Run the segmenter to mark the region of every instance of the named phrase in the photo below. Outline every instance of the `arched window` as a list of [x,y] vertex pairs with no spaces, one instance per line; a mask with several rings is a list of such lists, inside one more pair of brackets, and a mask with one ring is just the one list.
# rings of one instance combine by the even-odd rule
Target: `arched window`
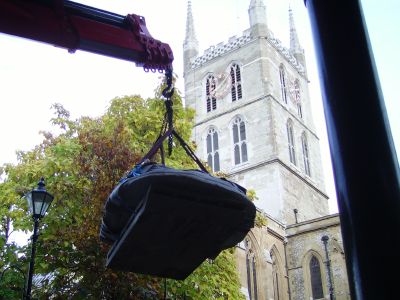
[[247,148],[246,137],[246,133],[245,122],[239,117],[238,117],[234,120],[232,128],[233,134],[233,139],[234,159],[235,165],[245,162],[248,160]]
[[206,100],[207,112],[209,112],[216,109],[217,108],[215,92],[216,88],[216,80],[214,76],[213,75],[209,75],[206,81]]
[[297,78],[294,83],[294,95],[297,108],[298,117],[303,118],[302,104],[301,101],[301,94],[299,81]]
[[285,70],[283,65],[281,64],[279,68],[280,79],[281,89],[281,93],[283,101],[287,104],[287,80]]
[[231,91],[232,101],[236,101],[237,100],[242,99],[242,92],[241,75],[241,71],[239,65],[235,64],[234,63],[231,67],[230,71],[231,81]]
[[318,259],[313,255],[309,263],[310,277],[311,282],[312,298],[315,299],[319,299],[324,298],[323,291],[322,281],[320,264]]
[[288,120],[287,125],[287,129],[288,145],[290,162],[296,165],[295,148],[294,139],[293,124],[291,120]]
[[302,138],[302,148],[304,164],[304,168],[306,175],[311,176],[310,164],[309,155],[309,151],[307,139],[305,132],[302,135],[301,140]]
[[272,265],[273,270],[272,274],[274,297],[275,300],[279,300],[282,299],[281,283],[282,279],[281,268],[280,263],[275,254],[272,250],[270,254],[271,255]]
[[247,278],[247,282],[249,297],[250,300],[258,300],[257,283],[256,259],[254,252],[251,248],[251,243],[249,240],[245,240],[246,250],[246,262]]
[[208,165],[210,166],[213,172],[217,172],[220,171],[219,152],[218,134],[216,130],[214,128],[210,128],[208,132],[206,140],[207,158]]

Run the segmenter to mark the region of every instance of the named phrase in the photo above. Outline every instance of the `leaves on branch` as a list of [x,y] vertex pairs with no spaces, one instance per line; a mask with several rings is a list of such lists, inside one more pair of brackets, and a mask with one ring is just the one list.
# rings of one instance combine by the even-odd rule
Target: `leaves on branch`
[[[56,136],[50,133],[43,133],[44,141],[30,151],[18,152],[18,164],[5,166],[1,169],[4,180],[0,185],[0,270],[7,265],[18,261],[26,269],[29,248],[9,243],[7,224],[12,223],[15,230],[32,231],[32,221],[27,212],[27,205],[21,196],[36,186],[39,179],[43,176],[46,182],[46,189],[55,196],[47,215],[40,224],[40,236],[38,240],[35,273],[37,277],[34,296],[41,299],[65,299],[65,295],[72,299],[160,299],[164,288],[162,279],[126,272],[118,272],[105,268],[105,261],[109,247],[99,241],[99,227],[102,219],[104,203],[115,185],[139,160],[149,149],[159,134],[164,114],[164,104],[162,99],[143,99],[139,96],[126,96],[114,98],[105,114],[97,118],[82,117],[73,121],[68,111],[60,104],[54,104],[55,116],[50,122],[62,129],[60,134]],[[168,280],[168,296],[180,300],[185,293],[187,299],[244,299],[239,291],[240,287],[232,251],[224,251],[214,262],[206,262],[184,281]],[[183,108],[180,96],[176,92],[173,97],[174,109],[174,127],[185,140],[190,140],[194,111]],[[166,165],[177,168],[195,168],[194,164],[181,147],[175,147],[172,156],[166,158]]]

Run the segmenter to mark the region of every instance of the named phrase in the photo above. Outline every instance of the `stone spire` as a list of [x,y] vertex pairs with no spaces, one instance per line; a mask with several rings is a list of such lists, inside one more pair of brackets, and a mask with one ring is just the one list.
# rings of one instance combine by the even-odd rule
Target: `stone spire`
[[186,32],[185,39],[183,44],[184,58],[184,73],[187,71],[190,66],[191,60],[198,56],[198,41],[196,37],[194,26],[193,16],[192,11],[192,5],[190,0],[188,2],[187,11],[186,28]]
[[192,11],[192,5],[190,0],[188,2],[187,11],[186,28],[186,32],[184,44],[184,50],[198,48],[198,43],[195,32]]
[[290,37],[290,51],[291,53],[298,61],[304,68],[306,68],[305,61],[304,51],[300,44],[298,37],[296,28],[295,26],[293,12],[290,6],[289,7],[289,17]]
[[251,0],[250,5],[248,10],[250,25],[253,34],[257,36],[264,36],[264,37],[268,35],[267,19],[266,12],[266,7],[263,0]]
[[290,36],[290,51],[293,53],[298,53],[303,52],[303,50],[300,45],[298,37],[297,32],[294,21],[293,12],[290,6],[289,7],[289,16]]

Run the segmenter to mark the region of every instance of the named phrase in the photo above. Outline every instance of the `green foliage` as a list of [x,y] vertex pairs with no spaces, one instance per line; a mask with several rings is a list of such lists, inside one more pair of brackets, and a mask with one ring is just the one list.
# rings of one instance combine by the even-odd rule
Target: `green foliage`
[[183,281],[176,281],[168,280],[168,296],[173,299],[204,300],[214,299],[223,300],[227,299],[231,300],[240,300],[245,299],[244,295],[238,291],[240,285],[236,271],[235,259],[234,254],[234,249],[229,249],[224,251],[214,260],[207,260],[187,278]]
[[[260,228],[267,225],[267,220],[265,216],[259,211],[257,211],[256,214],[256,216],[254,224],[255,226]],[[250,189],[248,190],[247,191],[247,196],[250,200],[254,202],[254,201],[258,200],[258,197],[256,195],[255,191],[251,189]]]
[[[26,210],[25,200],[20,197],[36,185],[38,180],[42,175],[46,181],[46,187],[55,197],[48,214],[40,226],[40,236],[38,240],[35,272],[42,275],[40,287],[34,290],[35,296],[41,299],[64,299],[67,294],[73,299],[160,299],[163,291],[163,281],[159,278],[150,277],[126,272],[115,272],[105,268],[105,260],[109,247],[101,243],[98,238],[104,204],[109,194],[120,178],[128,172],[149,149],[159,134],[164,113],[164,102],[157,98],[144,100],[139,96],[127,96],[113,99],[106,113],[98,118],[83,117],[72,121],[68,111],[59,104],[54,105],[55,115],[51,122],[60,128],[61,132],[57,137],[45,131],[43,142],[30,151],[18,153],[18,165],[6,165],[2,170],[5,180],[0,185],[0,269],[16,262],[24,264],[25,255],[18,259],[17,253],[25,253],[26,249],[8,243],[7,224],[12,223],[16,230],[29,231],[32,227],[32,222]],[[184,281],[168,281],[171,296],[178,297],[184,293],[191,299],[242,299],[238,277],[235,270],[234,256],[231,251],[225,251],[212,263],[206,262]],[[180,96],[176,93],[173,98],[174,108],[175,128],[186,141],[190,138],[194,111],[183,108]],[[177,147],[166,161],[167,165],[177,168],[194,168],[194,164],[181,147]]]
[[18,300],[22,299],[24,292],[25,277],[26,271],[19,268],[11,264],[9,267],[3,269],[0,273],[0,300]]

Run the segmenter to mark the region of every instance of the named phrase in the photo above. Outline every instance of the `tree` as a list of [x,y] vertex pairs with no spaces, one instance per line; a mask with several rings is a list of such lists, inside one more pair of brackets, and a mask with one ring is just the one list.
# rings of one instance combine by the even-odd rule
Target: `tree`
[[[41,224],[35,272],[43,276],[35,276],[40,288],[34,291],[38,297],[64,299],[67,294],[73,299],[160,299],[163,294],[163,279],[126,272],[117,272],[105,268],[105,260],[109,247],[99,241],[99,230],[105,201],[115,185],[139,160],[151,146],[161,130],[161,123],[164,113],[164,105],[162,99],[156,98],[143,100],[140,96],[127,96],[113,99],[106,113],[98,118],[83,117],[72,121],[68,111],[58,104],[53,106],[57,116],[51,122],[62,130],[57,137],[45,131],[43,142],[30,151],[18,153],[18,165],[9,165],[4,168],[5,180],[1,186],[1,202],[7,204],[4,199],[17,199],[35,185],[41,176],[46,177],[46,187],[56,197],[48,214]],[[184,281],[168,280],[169,295],[179,298],[185,293],[187,299],[242,299],[232,249],[224,252],[213,262],[206,262]],[[173,125],[184,139],[189,140],[194,112],[183,107],[179,96],[176,92],[173,97],[175,121]],[[166,157],[166,164],[176,168],[191,168],[196,167],[181,147],[176,147],[170,157]],[[32,224],[26,212],[26,205],[21,201],[11,202],[16,207],[11,211],[19,214],[11,220],[15,229],[28,230],[27,224]],[[7,219],[7,215],[11,213],[6,209],[2,214],[2,221]],[[13,196],[3,198],[3,193],[9,193]]]

